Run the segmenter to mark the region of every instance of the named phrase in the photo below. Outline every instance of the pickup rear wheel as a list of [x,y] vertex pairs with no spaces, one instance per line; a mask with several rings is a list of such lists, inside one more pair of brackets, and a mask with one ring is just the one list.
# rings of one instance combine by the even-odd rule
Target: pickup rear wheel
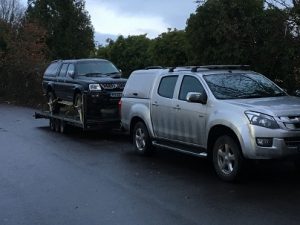
[[137,122],[137,123],[134,128],[133,135],[133,140],[137,153],[143,155],[147,155],[151,154],[152,150],[151,147],[151,142],[149,134],[147,128],[143,122]]
[[217,174],[222,180],[227,181],[232,181],[237,180],[240,176],[242,169],[243,161],[243,157],[241,153],[241,150],[238,144],[232,137],[225,135],[220,137],[216,140],[216,141],[213,148],[213,162],[214,168]]

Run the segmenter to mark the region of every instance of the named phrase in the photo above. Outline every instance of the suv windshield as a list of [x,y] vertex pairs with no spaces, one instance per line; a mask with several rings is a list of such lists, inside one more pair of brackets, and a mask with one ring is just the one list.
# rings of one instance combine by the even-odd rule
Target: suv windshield
[[85,62],[80,62],[76,64],[77,75],[82,76],[94,76],[113,75],[119,75],[120,73],[116,67],[110,62],[106,61],[89,61]]
[[233,73],[235,74],[230,73],[226,74],[219,74],[205,75],[203,76],[210,89],[214,95],[218,99],[236,99],[255,98],[270,97],[281,96],[285,96],[286,94],[272,82],[265,77],[259,74]]

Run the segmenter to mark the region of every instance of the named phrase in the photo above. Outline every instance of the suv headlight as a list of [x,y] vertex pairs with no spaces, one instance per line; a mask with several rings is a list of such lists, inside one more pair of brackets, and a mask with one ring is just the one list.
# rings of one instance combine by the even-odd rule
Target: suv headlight
[[101,84],[89,84],[89,90],[92,91],[101,91],[102,89],[100,85]]
[[271,116],[266,114],[255,112],[250,111],[246,111],[245,113],[250,122],[250,124],[267,128],[272,129],[278,129],[279,127],[279,126],[275,120],[274,117]]

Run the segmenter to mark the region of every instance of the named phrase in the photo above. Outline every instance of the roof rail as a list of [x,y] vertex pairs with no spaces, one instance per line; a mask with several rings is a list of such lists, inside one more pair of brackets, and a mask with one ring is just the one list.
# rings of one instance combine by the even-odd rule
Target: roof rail
[[158,69],[164,69],[164,67],[160,66],[149,66],[145,68],[145,70]]
[[57,60],[52,60],[51,63],[62,61],[64,60],[61,59],[55,59]]
[[205,66],[198,66],[192,67],[191,72],[197,72],[199,68],[200,69],[217,70],[237,70],[239,69],[244,70],[248,70],[250,69],[250,65],[209,65]]
[[192,66],[180,66],[176,67],[171,67],[169,68],[169,72],[174,72],[176,68],[177,70],[178,71],[190,71],[192,67],[193,69],[193,66]]
[[169,72],[175,72],[173,71],[177,68],[175,67],[171,67],[170,69],[169,67]]

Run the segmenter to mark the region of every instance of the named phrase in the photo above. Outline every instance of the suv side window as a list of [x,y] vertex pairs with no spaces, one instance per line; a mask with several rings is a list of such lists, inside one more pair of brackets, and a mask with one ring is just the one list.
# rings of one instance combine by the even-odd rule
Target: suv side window
[[74,64],[69,64],[68,70],[67,71],[67,75],[71,73],[72,74],[73,73],[74,75],[75,69]]
[[68,64],[63,64],[59,73],[60,78],[61,77],[65,77],[66,75],[67,70],[68,66]]
[[188,92],[193,92],[204,93],[205,91],[202,85],[197,78],[196,78],[192,76],[184,76],[181,86],[179,96],[179,100],[183,100],[186,101],[186,99]]
[[60,63],[59,62],[55,62],[51,64],[50,65],[46,70],[45,73],[45,76],[56,76]]
[[173,95],[176,84],[178,77],[179,76],[166,76],[161,79],[158,90],[158,94],[163,97],[169,98],[173,98]]

